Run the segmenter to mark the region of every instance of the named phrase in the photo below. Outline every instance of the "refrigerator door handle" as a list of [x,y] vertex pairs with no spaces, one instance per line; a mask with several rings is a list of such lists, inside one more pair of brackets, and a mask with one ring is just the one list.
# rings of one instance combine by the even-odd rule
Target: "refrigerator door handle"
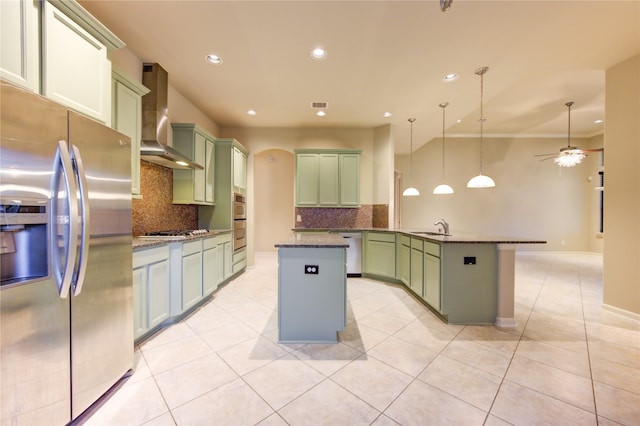
[[[54,166],[54,175],[52,193],[52,197],[54,201],[53,205],[56,205],[59,184],[61,175],[64,179],[66,195],[66,200],[69,210],[69,217],[58,214],[57,208],[52,209],[52,217],[51,236],[52,252],[56,258],[54,262],[56,270],[55,277],[60,297],[64,299],[68,297],[71,286],[77,253],[77,241],[79,236],[77,219],[78,217],[78,208],[77,191],[72,164],[66,142],[62,140],[58,142]],[[59,247],[58,236],[56,232],[58,225],[68,225],[68,238],[66,244],[66,249],[64,265],[60,265],[59,258]]]
[[73,293],[75,297],[81,293],[88,261],[90,213],[88,191],[84,166],[79,149],[74,145],[72,145],[71,157],[76,166],[76,172],[80,195],[81,237],[79,260],[78,265],[74,279],[74,284]]

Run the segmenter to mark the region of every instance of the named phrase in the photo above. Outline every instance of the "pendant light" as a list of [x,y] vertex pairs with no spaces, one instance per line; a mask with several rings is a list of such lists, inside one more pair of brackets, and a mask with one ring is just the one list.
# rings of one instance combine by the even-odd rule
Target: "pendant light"
[[568,137],[567,142],[567,147],[561,149],[560,153],[554,160],[555,163],[562,167],[572,167],[580,163],[586,156],[585,152],[581,149],[576,147],[571,146],[570,132],[571,114],[571,107],[575,102],[568,102],[565,104],[568,108],[568,129],[567,133]]
[[483,168],[483,124],[485,120],[483,113],[483,86],[484,74],[488,71],[489,67],[481,67],[475,71],[475,74],[480,76],[481,81],[480,88],[480,163],[480,173],[468,181],[467,186],[469,188],[480,188],[495,187],[495,182],[488,176],[482,174]]
[[411,148],[410,155],[410,181],[409,179],[410,186],[403,191],[403,196],[416,196],[420,195],[418,190],[412,186],[412,161],[413,151],[412,144],[413,124],[416,119],[414,118],[409,118],[408,120],[410,123],[411,132],[410,135],[410,150]]
[[444,184],[445,170],[445,109],[449,104],[447,101],[438,105],[442,108],[442,183],[433,190],[433,194],[450,194],[454,193],[453,188],[445,183]]

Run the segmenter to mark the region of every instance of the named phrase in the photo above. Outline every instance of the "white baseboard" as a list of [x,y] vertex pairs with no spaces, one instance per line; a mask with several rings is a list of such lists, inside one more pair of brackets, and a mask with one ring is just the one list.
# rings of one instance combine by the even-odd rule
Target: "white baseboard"
[[515,328],[517,324],[515,318],[505,318],[497,317],[494,324],[498,327],[505,328]]
[[603,310],[605,310],[625,317],[633,320],[640,321],[640,314],[622,309],[614,306],[608,305],[603,303],[602,306]]

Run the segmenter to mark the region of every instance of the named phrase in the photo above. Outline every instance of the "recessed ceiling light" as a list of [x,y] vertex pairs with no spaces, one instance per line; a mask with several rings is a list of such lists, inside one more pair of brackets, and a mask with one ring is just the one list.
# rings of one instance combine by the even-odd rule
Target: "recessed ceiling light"
[[209,63],[216,64],[220,64],[223,62],[221,58],[218,55],[214,54],[208,54],[210,55],[206,55],[206,59]]
[[325,111],[321,111],[323,110],[319,111],[315,114],[317,114],[317,116],[324,117],[326,115]]
[[599,119],[598,119],[593,122],[596,124],[602,124],[603,122],[603,120]]
[[321,60],[325,58],[326,58],[327,54],[325,50],[321,48],[317,47],[319,48],[314,48],[310,53],[312,58],[316,59],[317,60]]
[[385,112],[383,115],[383,117],[391,117],[392,115],[393,114],[389,112]]
[[254,116],[256,115],[256,111],[251,109],[252,110],[248,110],[247,113],[249,115]]
[[464,120],[460,119],[459,119],[455,122],[458,123],[460,123]]
[[457,74],[453,73],[452,73],[444,76],[442,80],[444,82],[451,82],[456,80],[460,77]]

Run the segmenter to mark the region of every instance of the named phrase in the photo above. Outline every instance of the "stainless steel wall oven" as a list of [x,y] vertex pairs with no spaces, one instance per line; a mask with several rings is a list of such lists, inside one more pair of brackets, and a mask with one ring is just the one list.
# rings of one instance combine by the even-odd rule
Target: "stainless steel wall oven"
[[233,250],[236,251],[246,247],[246,199],[244,195],[239,193],[234,193],[233,212]]

